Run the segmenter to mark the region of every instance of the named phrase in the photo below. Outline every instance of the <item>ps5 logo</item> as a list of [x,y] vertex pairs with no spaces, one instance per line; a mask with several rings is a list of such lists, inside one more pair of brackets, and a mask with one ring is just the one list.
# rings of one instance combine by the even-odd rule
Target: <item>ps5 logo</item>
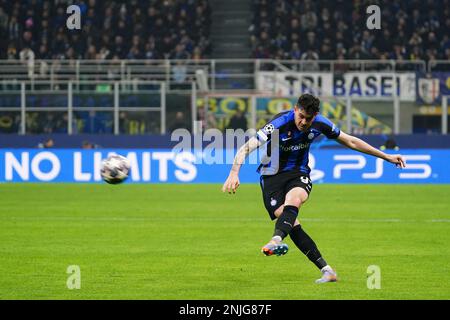
[[[404,155],[407,165],[398,175],[399,179],[427,179],[432,175],[432,170],[430,165],[424,161],[431,161],[431,155]],[[333,160],[340,162],[333,167],[333,179],[341,179],[344,171],[349,170],[361,170],[365,168],[367,164],[367,159],[361,155],[334,155]],[[377,158],[375,164],[375,172],[366,172],[362,173],[362,179],[378,179],[382,177],[384,172],[384,160]],[[404,172],[407,171],[414,171],[416,172]],[[417,161],[423,161],[421,162],[417,163]]]

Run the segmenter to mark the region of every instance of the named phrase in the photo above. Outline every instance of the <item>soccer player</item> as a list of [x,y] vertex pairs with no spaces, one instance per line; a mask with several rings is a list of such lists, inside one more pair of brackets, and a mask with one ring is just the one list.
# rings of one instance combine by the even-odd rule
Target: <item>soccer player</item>
[[266,256],[287,254],[288,246],[281,241],[289,235],[293,242],[303,254],[321,270],[323,276],[315,282],[319,283],[332,282],[338,281],[336,273],[327,263],[322,256],[315,243],[303,229],[297,218],[299,209],[307,200],[312,189],[312,184],[309,174],[311,170],[308,166],[309,145],[322,133],[329,139],[334,139],[348,148],[383,159],[401,168],[405,167],[405,160],[400,154],[393,155],[387,154],[377,149],[360,139],[343,132],[328,119],[320,114],[320,102],[318,98],[309,94],[303,94],[299,98],[293,110],[285,111],[278,114],[253,137],[239,149],[228,177],[223,186],[222,192],[235,193],[240,184],[238,175],[241,166],[248,155],[253,151],[264,144],[268,143],[267,148],[278,153],[278,155],[270,154],[270,162],[263,162],[258,169],[264,204],[272,220],[277,219],[272,239],[261,250]]

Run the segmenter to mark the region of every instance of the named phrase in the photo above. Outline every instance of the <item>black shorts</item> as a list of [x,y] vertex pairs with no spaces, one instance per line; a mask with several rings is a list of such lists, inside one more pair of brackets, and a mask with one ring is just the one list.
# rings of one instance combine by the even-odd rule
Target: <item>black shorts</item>
[[299,187],[305,190],[309,195],[312,189],[312,182],[308,174],[297,172],[288,171],[290,172],[284,172],[271,176],[260,176],[260,182],[264,204],[272,220],[276,219],[275,212],[280,206],[284,204],[286,194],[292,189],[296,187]]

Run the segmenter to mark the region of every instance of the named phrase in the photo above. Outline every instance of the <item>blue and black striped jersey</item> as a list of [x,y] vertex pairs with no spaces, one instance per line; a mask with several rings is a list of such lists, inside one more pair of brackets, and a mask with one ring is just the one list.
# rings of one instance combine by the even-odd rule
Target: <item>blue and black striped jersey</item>
[[[258,172],[262,175],[272,175],[283,172],[290,171],[299,171],[309,174],[311,170],[308,165],[310,145],[318,135],[324,134],[328,139],[336,139],[340,133],[340,129],[335,126],[330,120],[320,114],[316,116],[309,129],[305,132],[299,130],[295,124],[294,115],[294,110],[290,110],[278,114],[261,129],[257,131],[257,138],[266,144],[267,151],[269,158],[264,159],[262,164],[258,167]],[[271,154],[270,150],[274,151],[278,150],[278,154]],[[276,129],[278,134],[274,134]],[[278,141],[274,141],[276,136]]]

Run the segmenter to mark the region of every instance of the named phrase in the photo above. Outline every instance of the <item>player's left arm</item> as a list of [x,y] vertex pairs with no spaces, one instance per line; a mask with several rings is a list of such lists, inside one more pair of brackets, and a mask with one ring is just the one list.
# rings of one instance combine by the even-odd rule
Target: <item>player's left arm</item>
[[336,140],[343,145],[351,149],[367,154],[383,159],[387,161],[396,165],[397,167],[404,168],[406,165],[405,159],[399,154],[387,154],[376,148],[372,146],[366,142],[358,138],[351,135],[345,133],[341,131],[339,135]]

